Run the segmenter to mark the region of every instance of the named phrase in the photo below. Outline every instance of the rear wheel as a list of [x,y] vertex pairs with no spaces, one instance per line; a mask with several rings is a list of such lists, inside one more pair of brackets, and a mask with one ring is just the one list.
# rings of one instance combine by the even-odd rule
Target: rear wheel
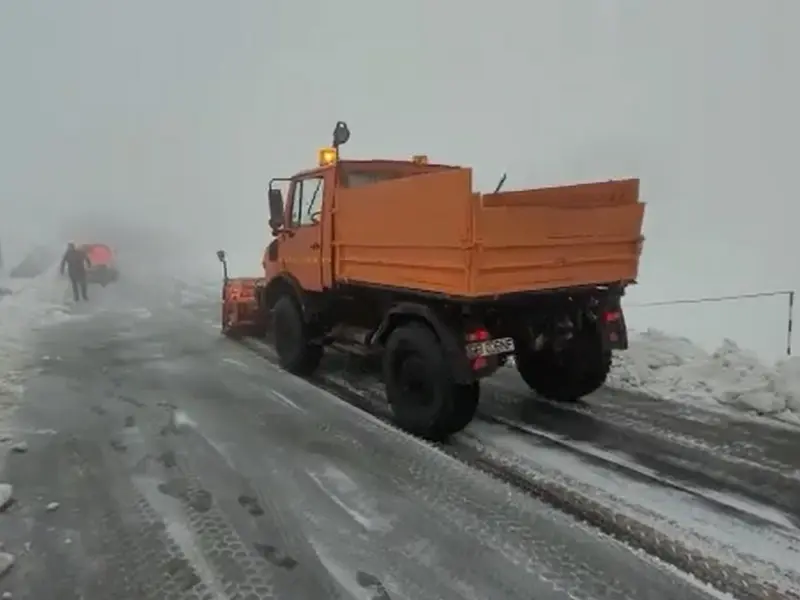
[[448,436],[459,432],[466,428],[474,418],[478,407],[480,396],[480,383],[476,381],[470,384],[464,384],[456,385],[454,391],[456,399],[451,417],[442,431],[443,435]]
[[322,346],[309,343],[306,327],[297,304],[289,296],[282,296],[274,305],[272,313],[273,317],[272,324],[276,349],[281,367],[292,373],[303,376],[311,375],[320,364],[323,353]]
[[451,371],[438,340],[430,329],[418,322],[400,326],[391,333],[383,356],[383,374],[387,397],[397,425],[412,434],[435,441],[439,441],[463,429],[471,422],[477,408],[479,393],[478,384],[462,385],[454,383]]
[[523,379],[532,390],[544,398],[561,402],[574,402],[591,393],[604,385],[611,366],[611,351],[604,349],[599,335],[593,331],[587,331],[577,335],[570,346],[557,353],[549,348],[537,351],[518,349],[515,358],[517,370]]

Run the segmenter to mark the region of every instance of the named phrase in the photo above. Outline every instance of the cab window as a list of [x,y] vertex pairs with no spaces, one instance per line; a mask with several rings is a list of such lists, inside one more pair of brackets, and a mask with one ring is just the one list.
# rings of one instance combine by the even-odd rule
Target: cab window
[[307,179],[296,181],[293,190],[293,197],[291,217],[291,226],[294,227],[318,224],[321,213],[324,191],[324,178],[320,177],[314,177]]
[[343,187],[351,188],[360,187],[386,181],[410,176],[409,173],[394,171],[361,170],[345,169],[340,180]]

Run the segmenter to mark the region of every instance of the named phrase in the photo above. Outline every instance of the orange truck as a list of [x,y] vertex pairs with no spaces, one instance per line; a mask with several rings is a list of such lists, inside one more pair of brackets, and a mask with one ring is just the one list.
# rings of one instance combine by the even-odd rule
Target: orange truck
[[271,334],[281,367],[303,377],[315,372],[328,345],[380,358],[387,399],[397,425],[416,435],[437,440],[463,429],[475,417],[482,381],[511,358],[522,378],[539,396],[556,401],[574,401],[603,386],[610,368],[612,350],[627,349],[627,332],[620,301],[627,285],[635,283],[642,246],[643,203],[639,201],[639,179],[631,179],[518,191],[475,193],[469,168],[428,163],[426,156],[405,160],[348,160],[340,157],[340,148],[351,135],[342,121],[335,128],[333,146],[319,151],[318,167],[269,182],[270,227],[274,238],[263,253],[263,277],[229,279],[224,250],[217,253],[224,268],[222,331],[230,336]]

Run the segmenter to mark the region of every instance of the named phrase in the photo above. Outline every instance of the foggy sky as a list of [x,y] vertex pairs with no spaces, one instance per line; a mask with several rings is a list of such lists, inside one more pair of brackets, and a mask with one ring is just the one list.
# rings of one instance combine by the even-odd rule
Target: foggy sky
[[[217,246],[234,250],[236,273],[256,272],[267,239],[265,189],[268,179],[311,166],[319,146],[327,144],[335,120],[347,119],[353,134],[347,153],[361,157],[428,154],[432,160],[474,165],[478,188],[489,189],[506,169],[509,188],[638,175],[648,207],[640,285],[629,296],[632,302],[800,287],[795,231],[800,213],[795,185],[800,134],[799,38],[800,4],[792,0],[500,0],[478,3],[449,0],[374,1],[157,0],[0,1],[0,239],[8,256],[30,237],[54,237],[62,244],[82,218],[165,225],[213,269]],[[779,302],[765,301],[732,306],[706,305],[678,310],[630,308],[633,326],[655,326],[714,344],[725,334],[768,355],[781,348],[785,317]]]

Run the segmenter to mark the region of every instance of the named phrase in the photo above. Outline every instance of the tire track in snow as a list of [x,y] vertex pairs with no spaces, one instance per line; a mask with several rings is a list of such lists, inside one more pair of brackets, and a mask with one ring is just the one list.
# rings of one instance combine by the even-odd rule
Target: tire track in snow
[[[431,445],[465,465],[479,470],[523,492],[539,499],[619,540],[670,564],[724,592],[729,593],[742,600],[784,600],[788,597],[800,598],[797,594],[696,550],[648,524],[616,511],[580,492],[552,479],[529,472],[523,473],[495,459],[480,442],[471,446],[455,439],[454,443]],[[323,370],[310,381],[357,408],[372,414],[393,429],[385,397],[373,384],[367,391],[358,387],[363,381],[353,385],[343,378],[326,375]],[[265,343],[257,340],[238,341],[277,366],[277,359],[273,349]]]

